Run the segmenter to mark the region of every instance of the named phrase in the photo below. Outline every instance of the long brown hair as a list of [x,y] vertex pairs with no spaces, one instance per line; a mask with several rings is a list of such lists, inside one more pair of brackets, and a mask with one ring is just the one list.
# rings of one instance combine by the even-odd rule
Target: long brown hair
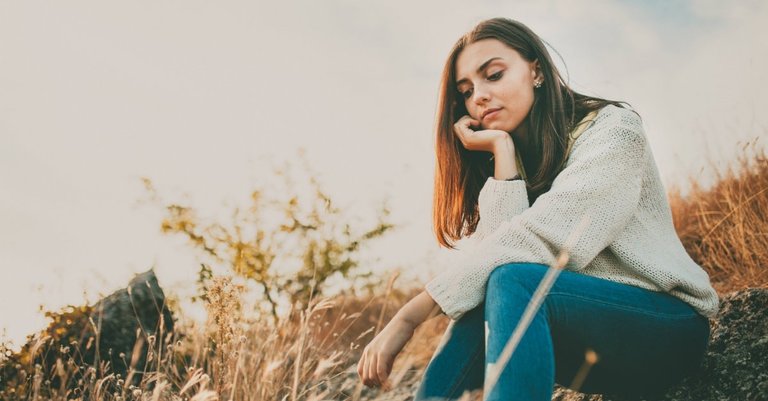
[[523,124],[527,124],[529,136],[527,147],[520,148],[521,162],[527,174],[527,190],[530,204],[551,187],[552,182],[565,164],[568,134],[575,124],[590,112],[611,104],[621,107],[623,103],[584,95],[572,90],[563,79],[553,62],[542,40],[526,26],[520,22],[504,18],[495,18],[480,22],[475,28],[460,38],[451,50],[442,72],[436,118],[436,162],[433,205],[433,228],[439,243],[447,248],[454,248],[453,243],[466,235],[471,235],[476,229],[479,218],[477,207],[479,193],[484,183],[493,173],[493,163],[490,153],[466,150],[453,132],[453,126],[460,117],[468,113],[456,86],[455,66],[458,55],[467,45],[483,39],[496,39],[517,51],[527,62],[538,60],[543,77],[544,86],[535,90],[532,107]]

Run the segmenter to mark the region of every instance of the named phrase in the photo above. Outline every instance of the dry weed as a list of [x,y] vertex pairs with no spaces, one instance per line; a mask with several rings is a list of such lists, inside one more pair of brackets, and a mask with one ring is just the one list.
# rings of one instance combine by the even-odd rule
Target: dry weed
[[684,198],[677,187],[670,191],[670,201],[676,229],[684,246],[693,259],[708,272],[715,288],[721,293],[748,287],[765,287],[768,283],[768,270],[764,265],[768,257],[768,160],[764,149],[756,148],[756,141],[744,147],[734,166],[729,167],[723,172],[712,167],[717,178],[712,188],[702,188],[694,178],[690,178],[691,190]]

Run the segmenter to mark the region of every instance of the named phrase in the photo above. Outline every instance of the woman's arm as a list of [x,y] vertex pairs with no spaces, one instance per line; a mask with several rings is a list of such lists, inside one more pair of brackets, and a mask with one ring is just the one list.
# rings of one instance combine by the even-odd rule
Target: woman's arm
[[494,142],[494,148],[493,152],[494,158],[494,179],[502,181],[515,177],[519,172],[516,164],[515,149],[513,141],[510,136],[506,135],[501,139]]
[[429,294],[426,290],[424,290],[403,306],[397,313],[393,319],[401,319],[411,324],[415,328],[427,320],[441,313],[442,311],[439,306]]
[[527,197],[521,198],[517,194],[526,191],[526,182],[522,179],[510,181],[505,180],[519,174],[514,145],[508,135],[495,143],[493,152],[495,161],[494,176],[488,178],[482,188],[478,197],[479,219],[476,229],[465,241],[469,243],[477,243],[494,231],[502,222],[507,221],[529,207]]
[[411,338],[416,328],[425,321],[441,312],[440,308],[426,291],[422,291],[399,310],[393,318],[385,327],[364,349],[358,364],[358,373],[363,383],[368,386],[387,386],[387,379],[391,371],[395,358]]

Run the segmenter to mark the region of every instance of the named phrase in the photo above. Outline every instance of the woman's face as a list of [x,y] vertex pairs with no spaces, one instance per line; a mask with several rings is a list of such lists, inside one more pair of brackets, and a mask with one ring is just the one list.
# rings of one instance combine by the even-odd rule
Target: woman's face
[[537,61],[530,62],[526,60],[515,50],[496,39],[484,39],[468,45],[460,52],[456,60],[455,70],[458,90],[471,117],[481,122],[481,128],[502,130],[510,133],[519,128],[532,107],[534,96],[534,83],[541,79]]

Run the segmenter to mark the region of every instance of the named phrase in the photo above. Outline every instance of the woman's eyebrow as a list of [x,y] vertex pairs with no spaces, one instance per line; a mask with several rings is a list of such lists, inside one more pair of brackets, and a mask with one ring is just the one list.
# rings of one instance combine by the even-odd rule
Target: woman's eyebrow
[[[496,60],[499,59],[503,59],[500,57],[492,57],[486,61],[482,64],[480,66],[476,71],[478,74],[482,72],[491,62]],[[469,80],[466,78],[462,78],[456,82],[456,86],[457,86]]]

